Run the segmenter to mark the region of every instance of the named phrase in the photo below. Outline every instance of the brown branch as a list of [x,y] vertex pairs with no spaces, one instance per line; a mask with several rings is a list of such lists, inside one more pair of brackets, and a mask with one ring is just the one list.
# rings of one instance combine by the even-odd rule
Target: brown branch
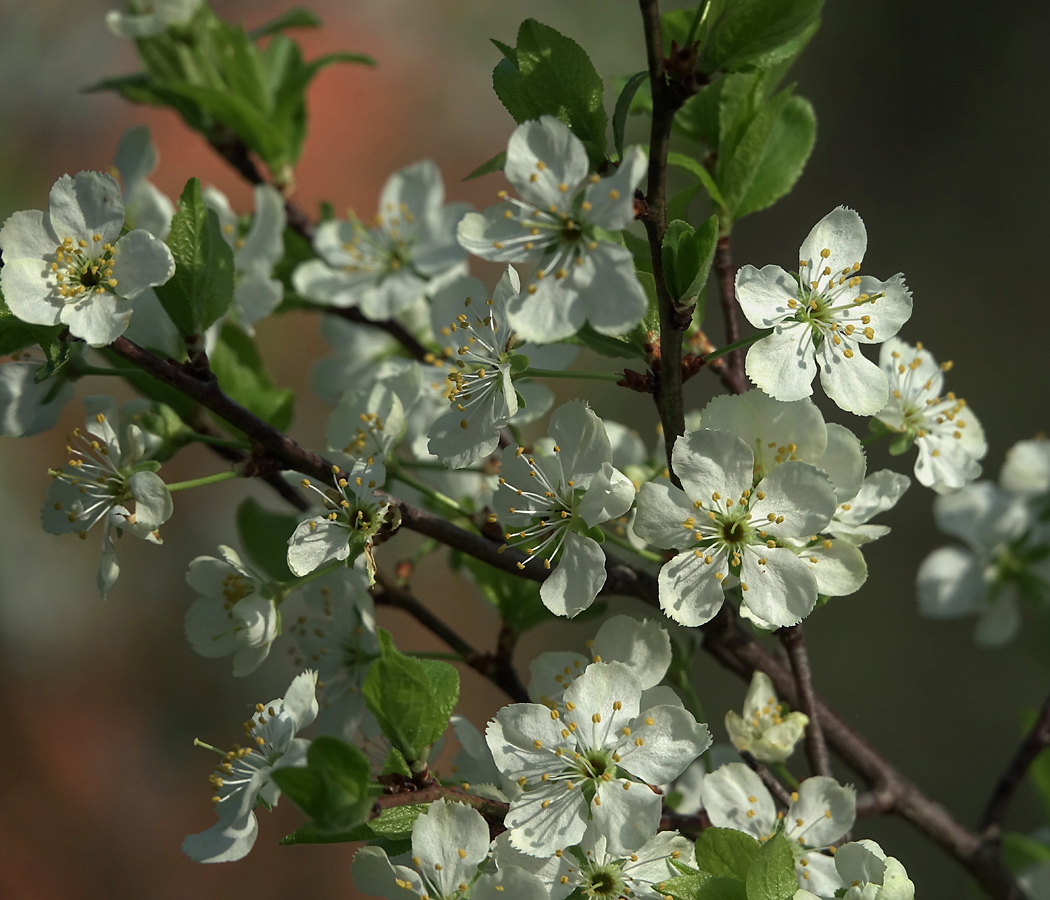
[[778,635],[787,652],[794,675],[801,711],[810,719],[805,731],[807,755],[812,773],[816,775],[831,775],[829,756],[820,721],[820,717],[815,714],[815,703],[810,664],[802,626],[799,624],[778,630]]
[[767,767],[757,761],[753,755],[745,751],[740,754],[743,762],[757,774],[770,793],[785,806],[789,807],[792,801],[791,795],[781,783],[770,771]]
[[[738,316],[738,306],[735,293],[735,275],[732,259],[730,234],[725,234],[718,238],[714,265],[718,275],[725,326],[726,346],[740,340],[740,330]],[[727,354],[725,370],[720,374],[726,387],[734,393],[742,393],[748,390],[749,386],[745,371],[743,349],[739,348]]]
[[978,829],[986,838],[996,839],[1001,831],[1002,825],[1014,795],[1029,768],[1041,752],[1050,746],[1050,696],[1048,696],[1041,709],[1034,725],[1022,741],[1007,766],[998,779],[981,817]]
[[417,790],[403,790],[381,796],[377,798],[367,820],[377,818],[383,810],[409,805],[429,803],[442,798],[465,804],[477,810],[489,821],[490,827],[495,824],[499,829],[496,834],[504,830],[503,821],[509,809],[509,804],[501,801],[485,798],[439,784],[434,783]]
[[444,642],[454,651],[462,656],[465,663],[491,681],[515,702],[529,702],[528,693],[510,662],[509,655],[481,653],[446,623],[438,617],[411,592],[399,587],[381,573],[376,574],[377,583],[371,592],[377,604],[386,604],[400,609],[408,613]]
[[[903,776],[815,694],[813,712],[821,721],[827,740],[841,758],[886,798],[886,809],[904,817],[964,865],[996,900],[1024,900],[998,849],[961,825],[944,809]],[[241,407],[223,393],[212,376],[198,378],[174,364],[162,360],[122,337],[110,346],[119,355],[200,403],[259,443],[274,460],[291,469],[330,483],[333,477],[331,464]],[[726,667],[747,679],[756,669],[767,673],[779,693],[798,709],[799,699],[794,676],[791,669],[741,628],[731,607],[726,603],[718,615],[702,629],[706,637],[701,647]],[[540,582],[551,574],[536,561],[525,563],[523,554],[510,548],[500,554],[500,545],[395,498],[389,498],[400,509],[403,527],[433,538],[503,570]],[[635,597],[659,609],[658,585],[655,576],[609,558],[607,562],[607,580],[601,593]]]

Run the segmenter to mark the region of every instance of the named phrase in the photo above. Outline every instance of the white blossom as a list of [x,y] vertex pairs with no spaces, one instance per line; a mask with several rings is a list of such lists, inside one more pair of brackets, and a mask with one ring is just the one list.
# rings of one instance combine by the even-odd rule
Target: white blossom
[[977,614],[975,638],[981,644],[1000,645],[1012,639],[1020,628],[1020,599],[1026,596],[1036,600],[1050,594],[1050,548],[1033,529],[1036,522],[1024,497],[1005,493],[992,482],[976,482],[952,494],[939,496],[934,504],[934,513],[940,530],[962,540],[966,546],[946,546],[933,551],[922,563],[918,572],[919,609],[925,615],[935,618],[949,618]]
[[671,463],[685,490],[662,479],[644,485],[639,493],[634,532],[655,546],[683,551],[662,567],[659,577],[660,604],[666,613],[681,624],[695,627],[713,618],[723,603],[725,590],[739,583],[742,607],[769,624],[781,626],[795,624],[810,613],[816,604],[818,585],[812,570],[817,564],[802,560],[785,542],[818,533],[829,523],[835,507],[833,487],[825,474],[807,463],[789,460],[776,465],[770,473],[753,487],[754,455],[746,443],[725,431],[702,429],[677,438]]
[[345,393],[329,418],[327,429],[328,448],[342,454],[349,459],[367,465],[377,486],[382,486],[386,481],[386,458],[403,436],[406,424],[404,407],[397,393],[388,382],[373,382],[370,388]]
[[112,10],[106,14],[106,25],[114,36],[127,39],[136,39],[154,37],[162,34],[171,26],[187,25],[201,5],[202,0],[132,0],[127,4],[126,11]]
[[366,317],[376,320],[389,319],[464,270],[466,252],[456,243],[456,226],[470,206],[462,203],[444,204],[445,191],[440,172],[432,161],[425,160],[394,173],[387,181],[381,194],[375,227],[369,229],[355,217],[350,221],[329,221],[318,226],[313,245],[320,258],[299,265],[293,276],[293,284],[299,293],[315,302],[338,307],[359,307]]
[[235,861],[249,854],[256,839],[259,825],[253,810],[260,801],[273,808],[282,793],[272,779],[273,771],[280,768],[305,765],[309,741],[295,737],[297,733],[312,723],[319,707],[315,698],[316,672],[307,670],[294,678],[283,698],[255,705],[250,721],[244,722],[243,729],[248,746],[236,745],[226,753],[219,752],[224,758],[209,778],[218,819],[215,825],[203,832],[187,836],[182,843],[182,851],[194,861],[206,863]]
[[886,405],[874,415],[892,431],[900,433],[905,441],[915,443],[918,453],[914,469],[917,481],[940,494],[950,493],[977,479],[981,473],[980,461],[988,450],[982,426],[963,399],[950,392],[943,392],[945,372],[952,368],[952,362],[937,364],[932,354],[919,342],[913,347],[900,339],[885,342],[880,352],[880,364],[889,378],[890,394]]
[[[203,199],[206,207],[216,212],[224,238],[233,251],[235,274],[235,286],[230,308],[226,315],[227,319],[234,319],[250,334],[254,334],[253,325],[276,309],[283,297],[283,287],[280,281],[272,276],[273,269],[285,253],[283,237],[287,221],[284,199],[273,186],[262,184],[254,187],[255,213],[247,232],[241,235],[238,216],[232,209],[226,196],[214,187],[204,188]],[[209,330],[217,332],[221,325],[217,323]]]
[[371,664],[380,654],[375,619],[375,604],[369,592],[369,577],[363,556],[351,567],[341,567],[308,583],[302,589],[311,614],[299,616],[287,630],[295,644],[289,651],[295,665],[309,664],[318,670],[319,728],[350,741],[358,729],[366,712],[362,688]]
[[884,469],[866,476],[858,492],[838,505],[827,532],[837,538],[859,545],[874,541],[888,534],[890,530],[888,526],[870,523],[872,518],[894,507],[910,485],[910,478],[890,470]]
[[844,844],[838,850],[835,856],[835,863],[839,876],[847,887],[843,900],[914,900],[915,889],[903,865],[895,858],[886,856],[882,848],[875,842],[868,839]]
[[562,705],[555,709],[539,704],[513,704],[502,709],[488,726],[487,741],[497,767],[504,776],[515,779],[525,792],[513,801],[505,821],[514,847],[529,855],[547,856],[581,841],[590,818],[617,854],[635,852],[656,832],[660,816],[660,797],[646,786],[671,782],[710,744],[709,731],[681,706],[660,705],[641,711],[642,687],[636,675],[624,663],[594,663],[564,692]]
[[[852,828],[855,819],[856,796],[853,786],[842,786],[831,777],[817,776],[805,779],[791,796],[792,802],[783,819],[783,832],[793,852],[799,885],[822,897],[832,897],[843,885],[836,870],[835,859],[820,852],[841,838]],[[766,841],[781,828],[773,797],[755,772],[742,763],[729,763],[705,778],[701,790],[705,810],[713,825],[745,832],[760,841]]]
[[536,267],[523,291],[510,299],[507,308],[510,325],[523,340],[553,342],[571,336],[587,322],[601,334],[622,334],[640,321],[647,308],[647,298],[635,274],[632,256],[626,248],[605,238],[600,232],[622,230],[634,220],[634,192],[646,172],[646,154],[639,147],[628,148],[618,169],[610,177],[588,176],[588,157],[583,145],[564,124],[549,115],[521,124],[510,137],[504,171],[520,198],[499,193],[502,202],[479,213],[468,214],[459,225],[458,238],[463,247],[481,258],[501,262],[537,262]]
[[149,288],[165,283],[175,272],[175,263],[166,245],[142,228],[121,235],[125,214],[118,183],[108,174],[81,171],[74,177],[63,175],[51,189],[48,212],[33,210],[13,213],[0,230],[0,245],[5,263],[0,276],[4,298],[13,315],[26,322],[41,325],[66,324],[73,335],[96,347],[108,345],[125,331],[132,313],[129,302]]
[[461,749],[454,758],[451,772],[460,783],[468,785],[471,793],[504,801],[518,796],[523,792],[514,780],[503,777],[495,763],[485,737],[477,727],[462,715],[452,714],[450,721],[456,740],[461,744]]
[[553,613],[571,617],[590,606],[606,581],[605,555],[596,538],[603,539],[598,525],[625,514],[634,501],[635,491],[631,481],[611,464],[611,446],[601,421],[583,400],[574,400],[561,406],[551,415],[548,432],[554,443],[550,456],[526,454],[522,448],[507,448],[503,455],[498,489],[494,501],[504,523],[507,545],[522,546],[530,559],[540,558],[553,573],[541,584],[540,597]]
[[360,388],[361,383],[379,360],[397,355],[399,345],[393,337],[375,328],[354,323],[335,315],[322,315],[320,322],[321,337],[333,351],[333,355],[321,359],[314,363],[310,375],[310,387],[322,399],[331,403],[337,403],[344,392]]
[[519,292],[520,284],[516,271],[509,266],[490,297],[481,282],[474,278],[463,276],[436,293],[432,300],[433,330],[444,347],[444,358],[451,362],[447,380],[447,399],[453,406],[436,419],[430,430],[429,451],[451,468],[471,466],[494,452],[498,445],[500,429],[512,421],[520,422],[518,396],[527,390],[526,407],[534,419],[536,406],[550,408],[554,395],[545,387],[526,380],[512,381],[512,376],[527,365],[540,368],[562,369],[576,357],[576,348],[566,345],[541,346],[520,341],[508,323],[506,309],[508,300]]
[[204,657],[218,657],[233,654],[233,674],[238,677],[249,675],[265,660],[278,633],[279,616],[272,596],[266,596],[266,583],[246,566],[231,547],[219,546],[220,558],[201,556],[191,561],[186,578],[188,584],[200,594],[187,611],[184,626],[188,640],[195,651]]
[[151,138],[148,126],[140,125],[127,129],[120,139],[112,165],[120,176],[125,214],[125,224],[131,229],[142,228],[162,240],[166,240],[176,208],[171,200],[148,179],[159,165],[159,154]]
[[403,865],[392,862],[382,848],[371,846],[364,847],[355,855],[352,866],[354,885],[362,893],[394,900],[403,900],[409,890],[413,897],[427,896],[433,900],[456,900],[467,893],[480,865],[488,856],[489,842],[488,826],[480,813],[468,806],[438,798],[413,823],[411,858]]
[[1003,489],[1012,493],[1034,498],[1038,498],[1050,493],[1050,441],[1043,436],[1035,439],[1019,441],[1008,450],[1000,475],[1000,484]]
[[0,435],[11,437],[27,437],[50,430],[57,422],[64,407],[74,394],[74,387],[67,379],[49,379],[36,384],[34,378],[43,361],[21,357],[0,366]]
[[71,457],[64,470],[51,472],[53,477],[41,515],[44,529],[49,534],[77,533],[84,540],[92,526],[103,523],[102,555],[97,581],[99,591],[104,598],[120,574],[113,538],[127,531],[135,536],[156,544],[162,543],[158,529],[171,516],[173,509],[170,493],[161,478],[156,474],[159,464],[146,458],[147,439],[142,430],[123,415],[112,398],[103,395],[83,398],[88,415],[84,429],[76,428],[68,437],[67,451]]
[[742,716],[731,710],[726,713],[725,726],[732,742],[738,751],[750,753],[756,760],[766,763],[782,763],[792,754],[798,742],[802,739],[809,720],[802,712],[786,712],[785,706],[780,703],[768,675],[756,669],[745,697]]
[[911,315],[912,299],[901,274],[885,282],[858,274],[867,244],[865,225],[855,212],[841,206],[818,222],[800,248],[798,276],[772,264],[760,270],[745,265],[736,276],[736,297],[747,320],[757,328],[772,328],[774,332],[751,345],[746,358],[746,373],[756,385],[776,399],[788,401],[810,396],[818,365],[824,392],[840,407],[861,416],[875,414],[887,401],[887,377],[860,352],[860,345],[881,343],[894,336]]
[[[661,683],[672,661],[671,642],[666,630],[655,621],[647,620],[640,621],[625,615],[617,615],[605,621],[592,640],[587,640],[588,656],[570,651],[549,651],[539,654],[530,664],[529,697],[534,701],[547,705],[558,704],[568,686],[585,671],[590,662],[616,661],[629,665],[646,693]],[[645,693],[641,703],[646,704]]]
[[293,574],[302,577],[328,562],[347,559],[352,551],[368,553],[372,537],[377,531],[385,516],[387,504],[376,497],[375,490],[377,483],[369,466],[359,462],[352,467],[345,477],[338,477],[338,467],[333,466],[333,473],[338,479],[336,487],[322,489],[308,479],[302,479],[301,486],[312,490],[319,496],[327,511],[324,515],[314,515],[302,521],[288,540],[287,563]]

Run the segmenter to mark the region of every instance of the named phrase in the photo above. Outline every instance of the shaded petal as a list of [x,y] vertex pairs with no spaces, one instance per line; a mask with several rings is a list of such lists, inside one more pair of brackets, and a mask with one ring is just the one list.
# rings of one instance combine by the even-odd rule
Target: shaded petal
[[101,244],[117,242],[124,220],[124,209],[119,186],[113,177],[104,173],[84,171],[73,177],[64,175],[56,181],[49,195],[48,219],[51,230],[61,240],[68,237],[75,243],[82,239],[90,243],[95,233],[101,236]]
[[584,193],[584,200],[591,205],[585,216],[588,222],[611,231],[626,228],[634,219],[634,192],[646,174],[649,159],[640,146],[628,147],[619,165],[611,175],[587,186]]
[[488,856],[489,838],[488,826],[479,812],[464,804],[446,801],[442,798],[431,803],[425,813],[419,816],[413,826],[411,838],[413,855],[422,861],[421,869],[426,872],[439,890],[439,896],[448,897],[455,893],[459,883],[471,883],[479,864]]
[[601,420],[584,400],[573,400],[562,405],[551,415],[548,432],[559,448],[557,457],[560,461],[565,480],[575,482],[575,487],[588,488],[592,479],[611,458],[612,452],[610,442]]
[[505,866],[493,874],[483,874],[471,888],[470,897],[474,900],[505,900],[509,897],[515,900],[552,900],[548,887],[538,876],[516,866]]
[[184,631],[189,642],[194,651],[207,658],[221,657],[233,653],[237,646],[237,639],[233,629],[233,625],[222,602],[214,596],[200,596],[191,604],[184,618]]
[[751,448],[739,438],[727,432],[703,428],[677,437],[672,453],[672,465],[690,499],[710,504],[714,492],[735,501],[752,486],[754,458]]
[[287,221],[284,199],[280,193],[270,185],[255,185],[254,192],[255,214],[240,247],[235,250],[236,269],[241,272],[258,272],[268,277],[273,268],[285,253],[283,236]]
[[[826,338],[817,353],[820,369],[821,384],[826,394],[841,408],[860,416],[870,416],[880,411],[886,404],[888,396],[888,384],[886,376],[881,368],[862,354],[859,347],[852,340],[842,337],[842,345],[835,345],[832,340]],[[845,355],[846,351],[851,352],[850,358]]]
[[[821,288],[827,283],[826,278],[837,279],[846,268],[853,269],[854,265],[863,261],[867,242],[866,229],[859,215],[853,210],[840,206],[827,215],[816,224],[800,247],[799,260],[806,260],[809,265],[805,276],[808,281],[819,279],[812,273],[819,273],[825,266],[831,269],[830,276],[819,276]],[[820,253],[825,249],[830,250],[830,255],[824,259]]]
[[175,274],[175,262],[166,244],[144,229],[137,229],[124,235],[115,245],[113,271],[117,284],[115,289],[119,295],[132,300],[148,288],[164,284]]
[[788,321],[774,326],[774,332],[752,345],[748,352],[745,363],[746,374],[754,384],[776,399],[784,401],[799,400],[812,395],[812,381],[817,369],[811,328],[803,323]]
[[[464,215],[456,228],[456,237],[459,245],[470,253],[483,259],[499,262],[525,261],[539,258],[553,241],[537,235],[533,241],[528,241],[520,219],[516,216],[517,208],[509,203],[501,203],[487,208],[481,213],[470,212]],[[532,243],[532,247],[526,250],[525,243]],[[506,217],[505,212],[510,212],[512,216]]]
[[250,331],[256,323],[270,314],[278,307],[283,297],[283,286],[280,281],[260,274],[252,274],[242,278],[236,287],[233,296],[233,305],[242,324]]
[[683,491],[663,479],[643,484],[637,496],[637,513],[632,527],[636,535],[654,546],[666,549],[685,549],[692,546],[695,542],[691,528],[685,527],[684,522],[696,514],[696,509]]
[[578,186],[587,177],[589,166],[587,154],[581,141],[558,119],[545,115],[536,120],[523,123],[513,133],[508,143],[504,174],[523,198],[545,210],[553,203],[558,211],[566,209]]
[[71,382],[63,381],[54,397],[45,402],[55,385],[51,380],[38,384],[33,381],[40,364],[32,361],[12,361],[0,366],[0,435],[11,437],[26,437],[49,430],[55,425],[65,405],[72,397],[74,390]]
[[387,230],[392,226],[396,229],[405,219],[408,212],[419,221],[439,212],[444,202],[445,191],[440,170],[432,160],[425,159],[394,172],[387,180],[380,196],[378,211]]
[[[779,464],[756,487],[750,509],[755,524],[777,537],[802,537],[818,533],[828,524],[836,508],[834,490],[826,474],[808,463],[793,461]],[[783,522],[773,521],[783,516]]]
[[50,261],[53,257],[60,240],[51,230],[43,212],[38,210],[15,212],[7,219],[0,230],[0,249],[3,253],[5,266],[15,260],[25,258]]
[[1021,499],[1004,493],[993,482],[980,482],[965,486],[956,493],[938,497],[934,503],[934,514],[939,530],[962,540],[977,552],[990,550],[1003,543],[1009,543],[1019,538],[1034,524],[1029,508]]
[[971,552],[955,545],[937,549],[927,556],[919,567],[917,578],[920,613],[931,618],[952,618],[973,613],[981,610],[987,589],[982,567],[977,557]]
[[374,275],[367,273],[349,274],[333,268],[321,259],[313,259],[299,265],[293,272],[292,281],[295,290],[304,297],[315,302],[343,308],[359,305],[364,294],[371,286],[374,280]]
[[126,300],[119,296],[107,292],[87,294],[85,299],[63,306],[60,312],[61,321],[68,325],[72,334],[81,338],[93,347],[101,347],[111,343],[124,332],[131,318],[132,310]]
[[776,821],[776,808],[772,797],[760,778],[743,763],[729,763],[704,777],[700,790],[704,808],[714,827],[731,828],[749,834],[757,839],[764,839],[772,832]]
[[591,806],[593,825],[606,839],[608,852],[616,856],[626,856],[639,849],[658,830],[662,808],[661,797],[645,785],[617,779],[607,782],[599,782],[595,799]]
[[1001,646],[1014,638],[1020,629],[1021,619],[1018,593],[1014,586],[1008,584],[1000,587],[999,593],[979,618],[974,631],[974,638],[977,643],[988,646]]
[[[549,709],[543,705],[531,703],[518,703],[501,708],[494,719],[489,722],[486,731],[486,741],[495,764],[502,774],[513,779],[523,776],[532,781],[538,781],[544,773],[549,772],[554,756],[554,748],[561,746],[570,749],[575,745],[575,739],[571,735],[567,740],[561,737],[561,722],[552,718]],[[534,744],[537,740],[542,744],[538,749]]]
[[859,287],[860,293],[872,296],[883,294],[873,302],[867,302],[857,308],[857,314],[863,314],[869,317],[868,325],[875,332],[872,338],[867,337],[863,328],[859,327],[851,337],[861,343],[881,343],[896,335],[902,326],[911,316],[913,307],[912,296],[901,273],[888,280],[884,282],[869,276],[862,276]]
[[300,523],[290,539],[287,560],[289,568],[298,576],[306,575],[327,561],[346,559],[349,555],[349,534],[346,526],[338,522],[332,521],[323,516],[317,516]]
[[842,786],[833,778],[826,776],[813,776],[802,781],[797,790],[798,799],[793,801],[787,813],[785,835],[792,843],[800,842],[809,847],[823,848],[829,846],[846,834],[853,826],[856,816],[856,790],[851,786]]
[[591,483],[578,507],[577,512],[589,527],[625,515],[634,503],[635,489],[632,481],[606,461]]
[[652,688],[661,681],[672,661],[672,654],[670,638],[666,630],[656,621],[646,619],[640,622],[630,616],[618,615],[605,621],[595,636],[592,648],[594,654],[604,660],[615,660],[627,664],[638,679],[642,689]]
[[598,241],[596,247],[580,257],[584,265],[574,266],[571,281],[585,305],[587,317],[593,328],[600,333],[611,335],[623,334],[641,321],[648,307],[648,299],[635,273],[633,257],[626,247],[607,241]]
[[508,322],[521,339],[542,343],[558,341],[573,335],[582,327],[587,318],[587,306],[578,293],[561,287],[562,282],[551,277],[531,284],[537,289],[534,293],[522,292],[508,301],[507,312]]
[[[742,603],[765,622],[782,627],[797,624],[814,609],[817,598],[817,584],[808,564],[801,561],[789,548],[757,549],[749,547],[743,555],[741,570],[741,587],[746,584],[748,589],[742,593]],[[765,564],[760,563],[759,559],[766,559]]]
[[751,324],[758,328],[769,328],[795,315],[795,309],[788,304],[788,300],[797,300],[798,286],[794,278],[779,266],[773,265],[765,266],[760,270],[748,264],[738,271],[735,283],[737,300],[744,315]]
[[682,552],[662,567],[658,575],[660,604],[665,613],[677,623],[690,627],[699,626],[712,619],[724,603],[724,593],[721,583],[714,577],[717,572],[728,575],[727,552],[723,549],[712,555],[712,564],[706,564],[691,551]]
[[834,597],[852,594],[862,586],[867,577],[867,567],[863,555],[856,545],[848,541],[837,541],[827,540],[828,547],[822,544],[802,550],[800,556],[803,561],[810,564],[810,570],[815,578],[818,592],[823,595]]
[[660,705],[643,711],[631,724],[631,732],[618,746],[623,768],[641,780],[651,784],[667,784],[677,777],[711,745],[712,739],[707,726],[697,722],[692,714],[680,706]]
[[133,533],[140,537],[145,537],[153,532],[171,517],[173,510],[173,504],[171,495],[164,481],[155,473],[147,471],[134,473],[128,480],[128,487],[136,502],[135,511],[135,522],[129,526]]
[[28,258],[6,259],[0,274],[0,284],[6,304],[12,313],[23,322],[42,325],[53,325],[58,323],[65,304],[58,295],[47,264],[40,259]]
[[837,503],[842,503],[855,496],[860,490],[865,477],[866,461],[861,441],[848,429],[833,422],[826,425],[827,447],[822,457],[814,463],[828,474],[833,486]]
[[[568,791],[560,782],[526,793],[512,802],[504,823],[510,830],[510,840],[513,847],[526,854],[541,857],[550,857],[558,850],[578,844],[586,830],[588,805],[580,789]],[[550,801],[546,808],[542,805],[546,801]]]
[[548,578],[541,585],[540,596],[545,606],[557,615],[572,617],[590,606],[606,581],[605,555],[600,546],[591,538],[571,532],[566,537],[559,560]]

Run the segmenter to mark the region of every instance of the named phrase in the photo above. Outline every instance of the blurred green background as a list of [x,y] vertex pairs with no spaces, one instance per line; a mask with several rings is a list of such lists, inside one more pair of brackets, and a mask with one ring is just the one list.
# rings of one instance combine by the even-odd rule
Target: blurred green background
[[[24,900],[221,898],[240,890],[258,900],[292,896],[353,897],[350,845],[281,848],[275,842],[300,821],[290,803],[261,818],[260,838],[248,860],[226,866],[198,867],[178,852],[183,835],[210,826],[209,755],[192,747],[194,736],[222,744],[235,738],[244,705],[279,695],[292,673],[281,646],[255,676],[234,682],[227,661],[194,657],[181,634],[182,615],[193,596],[182,580],[188,560],[234,539],[233,512],[247,494],[273,504],[263,485],[231,482],[179,495],[163,548],[122,541],[120,583],[104,604],[93,589],[98,543],[46,536],[37,521],[50,467],[63,461],[63,434],[83,416],[74,402],[54,433],[0,445],[0,682],[7,738],[0,743],[0,895]],[[1006,448],[1048,425],[1046,336],[1050,315],[1037,275],[1044,252],[1050,74],[1045,55],[1050,7],[1017,0],[989,5],[855,0],[828,3],[823,28],[791,75],[818,115],[818,146],[794,194],[735,229],[735,261],[789,266],[812,223],[841,203],[860,211],[871,242],[864,270],[883,278],[903,270],[915,295],[915,313],[901,335],[956,363],[949,382],[983,421],[991,444],[985,472],[995,478]],[[504,146],[513,124],[490,90],[490,72],[499,55],[487,37],[511,41],[521,19],[531,15],[578,40],[608,80],[644,67],[638,8],[627,0],[386,0],[376,2],[312,2],[328,27],[300,35],[308,54],[348,48],[374,54],[377,70],[343,67],[325,72],[311,89],[312,130],[299,171],[299,200],[310,210],[322,199],[371,215],[385,175],[401,165],[432,156],[444,171],[450,197],[484,206],[503,184],[499,175],[461,185],[461,177]],[[872,576],[859,594],[832,602],[806,624],[818,690],[905,773],[971,827],[995,777],[1019,739],[1021,710],[1037,707],[1048,687],[1047,626],[1029,611],[1021,644],[990,652],[971,645],[972,622],[930,622],[917,616],[913,576],[924,554],[945,541],[932,525],[931,494],[915,486],[887,519],[895,533],[866,551]],[[107,2],[1,1],[0,28],[0,215],[45,205],[48,187],[62,172],[107,168],[123,128],[150,123],[163,160],[154,181],[172,196],[192,174],[223,189],[246,211],[249,192],[174,115],[79,92],[87,83],[136,68],[132,49],[105,32]],[[300,390],[294,436],[320,446],[327,408],[305,388],[309,365],[323,350],[314,316],[299,314],[260,326],[260,340],[277,383]],[[874,838],[903,861],[925,900],[972,894],[962,871],[904,823],[865,819],[853,835]],[[416,575],[420,594],[480,647],[492,647],[498,620],[470,590],[434,564]],[[717,739],[724,739],[721,716],[741,703],[745,687],[701,655],[695,677]],[[642,397],[602,384],[588,393],[597,412],[652,434],[657,418]],[[597,628],[593,622],[537,631],[518,650],[522,669],[539,649],[577,646]],[[497,690],[466,670],[464,710],[481,725],[503,701]],[[396,611],[379,611],[403,649],[445,649]],[[268,0],[216,1],[218,11],[252,26],[285,8]],[[198,446],[164,468],[170,481],[218,471],[221,463]],[[1010,815],[1013,830],[1029,830],[1041,822],[1027,789]],[[703,373],[688,385],[690,407],[702,405],[719,385]],[[383,546],[381,564],[409,555],[411,540]],[[869,471],[892,464],[879,446],[869,458]],[[80,385],[82,395],[111,389],[97,381]],[[625,600],[610,609],[647,613]],[[911,456],[892,462],[910,475]],[[558,383],[566,399],[577,385]],[[721,333],[713,311],[708,330]]]

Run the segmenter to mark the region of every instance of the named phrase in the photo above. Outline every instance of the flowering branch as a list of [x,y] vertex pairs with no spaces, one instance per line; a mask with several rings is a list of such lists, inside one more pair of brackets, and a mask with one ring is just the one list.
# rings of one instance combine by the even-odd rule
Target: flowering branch
[[811,670],[802,626],[800,624],[780,629],[778,635],[787,652],[794,674],[801,710],[809,719],[805,734],[807,754],[812,772],[817,775],[830,775],[830,765],[828,752],[819,717],[815,713],[815,702],[811,676]]
[[1014,795],[1028,769],[1042,751],[1050,746],[1050,695],[1041,707],[1036,723],[1022,741],[1005,769],[998,779],[980,819],[979,830],[987,839],[997,838]]

